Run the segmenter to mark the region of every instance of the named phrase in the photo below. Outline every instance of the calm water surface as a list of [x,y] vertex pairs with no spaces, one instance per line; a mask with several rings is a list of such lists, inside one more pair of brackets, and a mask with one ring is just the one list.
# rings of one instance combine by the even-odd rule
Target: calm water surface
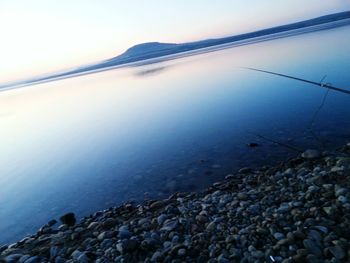
[[[308,128],[315,112],[321,103],[326,90],[307,84],[243,69],[240,67],[255,67],[284,73],[317,81],[327,74],[327,81],[338,87],[350,89],[350,26],[245,46],[139,67],[113,70],[34,86],[0,92],[0,243],[11,242],[35,231],[52,218],[57,218],[65,212],[74,211],[79,217],[108,207],[117,205],[129,199],[160,198],[176,191],[195,191],[203,188],[244,166],[255,167],[264,164],[272,164],[296,154],[259,138],[257,134],[302,148],[318,147],[332,148],[350,140],[350,96],[330,91],[325,104],[315,119],[313,130],[318,138],[313,137]],[[251,142],[258,142],[261,146],[253,149],[245,145]]]

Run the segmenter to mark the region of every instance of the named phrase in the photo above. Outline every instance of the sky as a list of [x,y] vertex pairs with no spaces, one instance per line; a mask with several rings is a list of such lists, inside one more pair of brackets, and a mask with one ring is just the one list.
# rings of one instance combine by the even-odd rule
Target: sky
[[350,10],[350,0],[342,0],[223,0],[218,1],[206,0],[102,0],[98,1],[86,0],[0,0],[0,83],[18,80],[42,74],[71,68],[116,56],[135,44],[152,41],[178,43],[232,35],[298,21],[332,13]]

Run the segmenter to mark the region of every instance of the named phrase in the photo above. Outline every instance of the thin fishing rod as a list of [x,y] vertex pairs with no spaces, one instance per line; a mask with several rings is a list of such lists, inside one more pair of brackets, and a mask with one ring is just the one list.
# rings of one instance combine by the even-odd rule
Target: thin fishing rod
[[334,87],[329,84],[323,84],[322,81],[319,83],[317,82],[304,79],[291,76],[279,73],[268,71],[254,68],[246,67],[242,67],[245,69],[265,73],[274,75],[291,79],[315,85],[332,90],[344,93],[349,95],[350,93],[350,91],[348,90],[335,87]]

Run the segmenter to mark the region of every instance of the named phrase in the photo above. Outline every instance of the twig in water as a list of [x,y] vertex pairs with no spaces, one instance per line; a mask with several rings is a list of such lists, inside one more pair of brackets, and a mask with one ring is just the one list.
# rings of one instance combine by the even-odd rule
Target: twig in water
[[[325,142],[320,139],[316,134],[314,130],[314,127],[316,119],[319,113],[323,107],[325,103],[330,90],[328,87],[324,95],[321,103],[317,109],[316,110],[312,117],[308,126],[307,129],[309,131],[316,141],[320,142],[321,146],[323,147],[325,146]],[[321,80],[320,84],[322,82],[326,76]],[[327,83],[327,85],[332,85],[329,83]]]
[[304,79],[295,77],[288,75],[283,74],[269,71],[254,68],[246,67],[242,67],[245,69],[251,70],[264,73],[270,74],[274,75],[291,79],[307,83],[322,87],[322,88],[326,88],[346,94],[350,95],[350,91],[349,90],[340,88],[334,87],[328,84],[324,84],[321,82],[319,83],[317,82]]
[[259,134],[253,134],[256,136],[260,138],[273,143],[289,149],[300,153],[304,152],[304,151],[294,146],[284,143],[268,138]]

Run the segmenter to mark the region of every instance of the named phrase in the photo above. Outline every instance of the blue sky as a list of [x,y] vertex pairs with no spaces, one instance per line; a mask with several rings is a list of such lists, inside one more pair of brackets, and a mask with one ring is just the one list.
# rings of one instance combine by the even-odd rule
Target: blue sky
[[215,2],[211,0],[176,0],[172,1],[158,0],[103,0],[99,1],[79,0],[0,0],[0,26],[1,30],[0,63],[0,82],[23,78],[42,73],[50,72],[104,59],[117,55],[134,44],[151,41],[170,42],[183,42],[230,35],[315,17],[331,13],[350,10],[350,0],[264,0],[221,0]]

